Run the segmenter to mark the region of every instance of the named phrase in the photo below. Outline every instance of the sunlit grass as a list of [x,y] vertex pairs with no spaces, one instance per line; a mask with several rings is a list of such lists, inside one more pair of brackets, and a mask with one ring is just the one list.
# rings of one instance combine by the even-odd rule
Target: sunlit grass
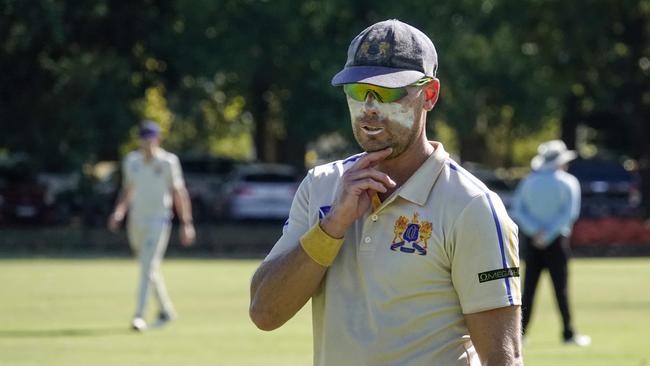
[[[0,261],[0,365],[156,365],[311,365],[312,344],[310,312],[308,306],[281,329],[267,333],[257,330],[248,318],[248,283],[258,262],[251,260],[223,260],[169,259],[164,262],[163,269],[172,298],[180,315],[180,319],[168,327],[139,334],[131,332],[128,327],[135,300],[137,269],[135,261],[123,259],[13,259]],[[650,259],[609,259],[587,260],[573,260],[571,281],[573,305],[578,330],[593,337],[594,345],[586,349],[563,346],[560,341],[560,322],[548,280],[544,277],[529,334],[529,343],[525,350],[526,365],[650,365],[650,351],[647,346],[647,325],[650,320],[650,291],[646,290],[650,276]]]

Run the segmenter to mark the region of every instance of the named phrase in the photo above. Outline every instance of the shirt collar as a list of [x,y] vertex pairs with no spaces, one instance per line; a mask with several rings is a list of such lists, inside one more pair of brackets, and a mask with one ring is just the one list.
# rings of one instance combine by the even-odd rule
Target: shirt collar
[[404,184],[399,191],[398,195],[407,200],[422,206],[425,204],[434,185],[443,168],[445,163],[448,159],[449,155],[444,149],[442,143],[432,141],[429,143],[434,147],[434,151],[418,169]]

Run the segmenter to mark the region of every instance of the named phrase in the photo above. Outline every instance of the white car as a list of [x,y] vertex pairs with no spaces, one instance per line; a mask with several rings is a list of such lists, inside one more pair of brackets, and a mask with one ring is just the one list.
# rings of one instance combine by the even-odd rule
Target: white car
[[292,166],[277,164],[251,164],[238,167],[227,181],[222,200],[225,204],[225,213],[226,218],[237,220],[252,219],[273,219],[284,220],[288,217],[292,202],[298,186],[296,170]]

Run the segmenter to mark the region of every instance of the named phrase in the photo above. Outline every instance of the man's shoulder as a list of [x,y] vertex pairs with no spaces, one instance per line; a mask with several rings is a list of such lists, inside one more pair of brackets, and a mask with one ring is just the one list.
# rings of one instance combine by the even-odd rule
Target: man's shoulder
[[493,216],[496,208],[498,215],[501,215],[501,210],[504,206],[501,197],[496,193],[491,190],[478,178],[454,161],[449,159],[441,177],[445,180],[444,184],[436,183],[436,186],[440,185],[437,193],[438,203],[444,207],[444,215],[453,222],[463,212],[483,215],[485,213],[490,211]]
[[365,152],[363,153],[356,154],[346,158],[315,166],[315,167],[311,169],[310,173],[314,179],[337,179],[358,160],[365,155]]
[[160,149],[159,153],[157,157],[160,160],[166,163],[171,164],[180,164],[180,162],[178,156],[173,153],[170,152],[163,149]]
[[470,201],[475,197],[489,192],[489,188],[479,179],[460,165],[451,159],[448,159],[445,163],[445,170],[447,179],[445,187],[447,191],[452,192],[454,199],[465,198],[466,203]]
[[140,161],[144,158],[143,157],[142,153],[138,150],[134,150],[130,152],[124,157],[123,161],[128,164],[135,162]]

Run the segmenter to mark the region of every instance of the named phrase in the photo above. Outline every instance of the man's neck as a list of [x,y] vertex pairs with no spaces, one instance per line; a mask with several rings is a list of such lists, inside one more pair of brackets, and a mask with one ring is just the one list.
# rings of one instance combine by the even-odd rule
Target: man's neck
[[157,147],[153,147],[149,148],[143,148],[141,149],[143,156],[145,162],[149,162],[153,160],[155,156],[158,149]]

